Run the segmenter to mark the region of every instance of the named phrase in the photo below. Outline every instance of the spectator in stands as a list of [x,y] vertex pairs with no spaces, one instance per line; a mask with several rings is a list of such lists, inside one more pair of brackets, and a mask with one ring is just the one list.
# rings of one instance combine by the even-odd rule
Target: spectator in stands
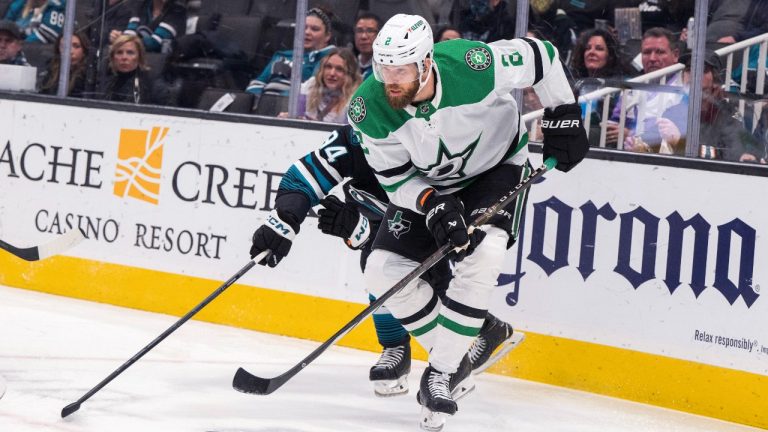
[[372,72],[372,56],[373,54],[372,45],[381,27],[382,23],[381,19],[376,14],[366,12],[359,15],[355,24],[354,31],[354,46],[361,74],[363,79],[367,78]]
[[613,35],[608,31],[601,29],[590,29],[581,33],[575,47],[570,66],[574,78],[623,78],[628,72],[627,68],[623,63],[620,57],[618,43]]
[[[68,89],[65,95],[73,97],[83,97],[83,93],[85,89],[86,78],[87,60],[89,48],[89,41],[87,37],[84,33],[75,33],[72,35],[70,57],[71,59]],[[63,36],[60,36],[54,50],[54,57],[51,59],[47,68],[40,76],[41,87],[40,92],[44,94],[57,94],[61,67],[61,54],[63,50]]]
[[434,36],[434,40],[437,42],[441,42],[447,40],[457,39],[462,38],[462,35],[458,28],[448,25],[437,30]]
[[[722,83],[720,58],[713,52],[709,50],[705,56],[705,68],[702,81],[702,98],[700,132],[698,139],[701,157],[734,161],[756,161],[763,155],[763,150],[745,128],[742,121],[738,117],[736,108],[725,99]],[[682,102],[667,109],[657,121],[658,128],[663,138],[658,153],[684,155],[686,148],[686,138],[688,102],[686,98]],[[690,55],[683,60],[686,64],[685,81],[688,82],[690,77]],[[640,149],[636,147],[635,151],[654,151],[649,148]]]
[[129,34],[120,36],[110,45],[109,58],[109,66],[112,73],[101,86],[105,100],[142,104],[166,105],[169,98],[168,88],[159,80],[152,80],[147,73],[146,55],[143,43],[138,36]]
[[709,2],[709,18],[707,26],[706,38],[708,42],[715,42],[727,36],[732,36],[744,30],[744,23],[747,17],[747,13],[750,6],[750,0],[714,0]]
[[66,0],[13,0],[9,6],[4,18],[15,22],[26,36],[24,39],[28,42],[49,43],[53,43],[61,34],[65,18],[65,8]]
[[[185,6],[175,0],[144,0],[138,2],[126,28],[123,30],[122,34],[135,35],[140,37],[147,52],[160,52],[171,53],[174,40],[186,34],[186,26],[187,16]],[[120,36],[121,32],[113,29],[110,34],[110,42],[113,43]]]
[[30,66],[23,53],[21,43],[23,36],[22,32],[14,22],[7,20],[0,20],[0,64],[4,64],[24,66]]
[[[307,80],[316,72],[321,60],[336,47],[329,44],[332,35],[330,15],[322,8],[312,8],[307,13],[305,22],[304,45],[304,52],[302,72],[302,82]],[[270,61],[261,73],[248,84],[246,91],[254,94],[258,97],[264,92],[287,95],[290,87],[291,66],[293,55],[292,50],[283,50],[275,53]]]
[[[603,87],[603,83],[590,82],[590,78],[599,78],[622,79],[628,74],[628,68],[624,65],[619,53],[618,43],[612,33],[606,30],[594,28],[582,32],[574,48],[570,68],[573,75],[577,81],[575,90],[578,95],[585,94]],[[604,99],[602,98],[593,101],[582,103],[582,111],[585,115],[590,112],[590,123],[589,138],[592,145],[599,144]],[[612,112],[615,107],[617,98],[611,97],[608,112]]]
[[[301,117],[306,119],[334,123],[347,123],[347,107],[352,95],[362,82],[357,61],[353,53],[348,49],[335,49],[323,58],[315,75],[302,85],[302,95],[300,99],[299,110],[305,112]],[[280,113],[279,117],[286,118],[288,113]]]
[[749,5],[743,27],[741,31],[734,32],[726,36],[721,37],[717,42],[726,43],[733,43],[742,41],[768,32],[768,0],[752,0]]
[[510,12],[507,1],[503,0],[469,0],[469,7],[460,11],[460,15],[458,28],[463,36],[467,39],[481,41],[487,43],[503,39],[511,39],[514,37],[515,23],[513,16]]
[[[626,119],[624,137],[637,137],[630,141],[625,140],[625,144],[629,142],[636,143],[642,142],[651,146],[658,146],[662,142],[655,122],[666,108],[680,102],[682,98],[681,92],[671,92],[628,91],[620,98],[612,114],[611,121],[607,126],[606,142],[610,144],[617,144],[619,133],[619,123],[622,109],[626,111]],[[679,55],[676,38],[669,30],[661,28],[653,28],[645,31],[641,44],[641,57],[643,68],[645,74],[659,70],[678,63]],[[681,87],[683,83],[681,71],[667,76],[666,85],[672,87]]]

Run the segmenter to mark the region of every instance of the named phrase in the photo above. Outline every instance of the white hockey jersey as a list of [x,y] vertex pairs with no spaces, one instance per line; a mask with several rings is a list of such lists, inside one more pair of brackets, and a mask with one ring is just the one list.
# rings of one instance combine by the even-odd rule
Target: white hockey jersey
[[452,193],[470,184],[477,176],[502,163],[522,164],[528,159],[527,134],[516,103],[511,94],[512,89],[532,86],[546,108],[575,102],[555,48],[549,42],[528,38],[498,41],[489,44],[459,39],[442,42],[435,45],[433,66],[436,79],[436,92],[433,99],[400,109],[393,109],[387,102],[383,84],[372,78],[366,80],[353,96],[348,113],[350,122],[359,134],[369,164],[374,170],[381,185],[393,204],[418,211],[417,201],[419,194],[431,186],[443,193]]

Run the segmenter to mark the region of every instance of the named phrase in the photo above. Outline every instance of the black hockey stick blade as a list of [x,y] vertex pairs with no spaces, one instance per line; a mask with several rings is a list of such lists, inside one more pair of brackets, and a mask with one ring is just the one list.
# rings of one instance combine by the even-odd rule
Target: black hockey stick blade
[[202,301],[133,356],[76,401],[64,407],[61,412],[61,417],[65,418],[78,410],[82,404],[151,350],[226,290],[244,275],[260,261],[266,257],[270,252],[268,250],[262,252],[251,260],[243,267]]
[[[407,285],[442,259],[451,251],[450,244],[445,244],[396,284],[357,315],[336,333],[289,370],[282,374],[271,378],[264,378],[252,374],[241,367],[237,371],[233,379],[233,388],[238,391],[249,394],[268,395],[278,389],[292,378],[366,318]],[[521,193],[532,185],[534,181],[548,171],[556,166],[557,160],[550,156],[543,165],[525,178],[508,193],[502,197],[483,214],[474,221],[471,227],[478,227],[486,223],[494,215],[509,204]]]
[[44,244],[27,248],[20,248],[12,245],[4,241],[0,240],[0,249],[4,250],[19,258],[28,261],[37,261],[59,254],[68,249],[75,246],[82,241],[85,237],[79,229],[75,228],[63,234]]
[[63,408],[61,413],[61,417],[64,418],[70,415],[80,409],[81,403],[79,402],[75,402],[68,405]]

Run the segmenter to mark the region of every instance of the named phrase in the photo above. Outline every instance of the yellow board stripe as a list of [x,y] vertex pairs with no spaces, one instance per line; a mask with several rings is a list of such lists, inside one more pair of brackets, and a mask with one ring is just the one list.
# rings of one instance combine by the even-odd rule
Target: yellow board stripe
[[[520,329],[526,332],[526,342],[489,370],[500,374],[617,397],[768,429],[768,377],[761,375],[602,345],[543,335]],[[105,303],[180,316],[187,312],[218,287],[222,282],[138,268],[67,257],[54,257],[44,261],[29,263],[0,252],[0,284]],[[196,319],[311,340],[324,341],[361,310],[364,305],[235,284],[197,315]],[[368,320],[340,340],[340,345],[375,351],[379,350],[372,321]],[[426,353],[414,343],[414,358],[426,360]],[[251,271],[280,271],[257,268]]]

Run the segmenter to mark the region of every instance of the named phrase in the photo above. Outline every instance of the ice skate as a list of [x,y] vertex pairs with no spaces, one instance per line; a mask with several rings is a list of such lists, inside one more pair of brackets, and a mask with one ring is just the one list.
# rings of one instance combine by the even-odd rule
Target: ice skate
[[488,313],[488,318],[484,324],[475,340],[469,350],[469,356],[471,361],[473,374],[479,374],[494,364],[522,342],[525,336],[524,333],[514,331],[512,326],[502,321]]
[[421,380],[419,393],[417,395],[417,400],[422,406],[420,421],[420,429],[431,432],[440,432],[445,425],[447,417],[453,415],[458,410],[457,401],[472,391],[475,387],[471,374],[471,366],[469,358],[466,354],[455,373],[449,374],[438,371],[430,366],[425,370]]
[[405,344],[390,348],[385,348],[376,364],[370,369],[369,378],[374,384],[374,391],[377,396],[382,397],[390,397],[408,393],[409,389],[407,380],[411,365],[411,354],[410,343],[408,340]]

